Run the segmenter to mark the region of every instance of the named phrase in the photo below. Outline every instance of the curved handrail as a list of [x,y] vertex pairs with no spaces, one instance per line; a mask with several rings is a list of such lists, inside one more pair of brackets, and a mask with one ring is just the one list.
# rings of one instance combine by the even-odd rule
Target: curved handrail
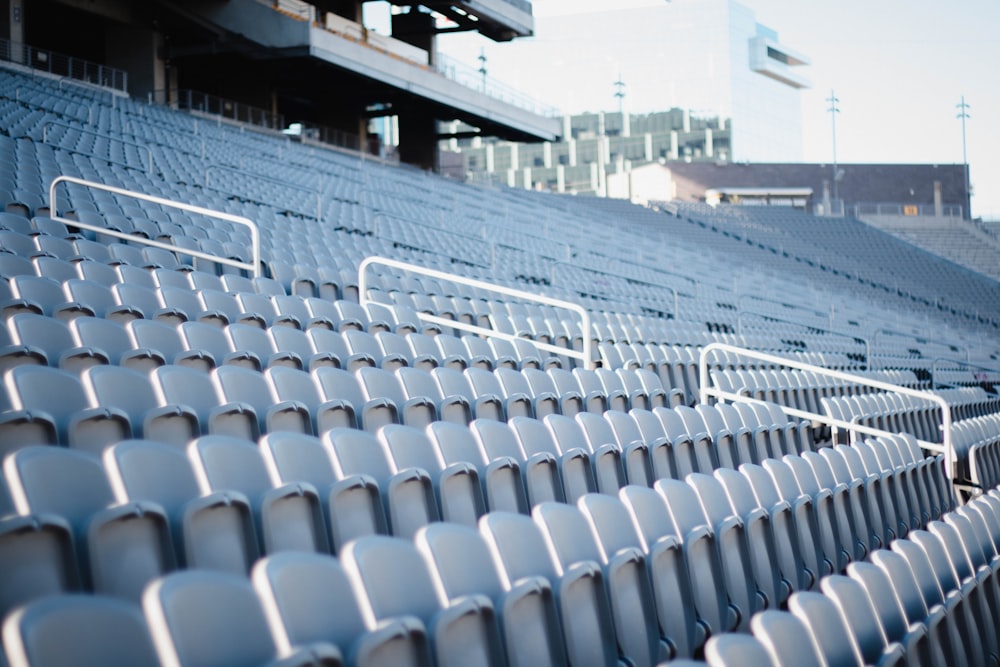
[[[186,255],[249,271],[256,277],[262,276],[261,264],[260,235],[257,225],[248,218],[120,188],[65,175],[54,178],[49,187],[49,204],[51,219],[70,226],[95,232],[103,235]],[[244,262],[166,243],[58,216],[57,187],[59,183],[69,183],[104,191],[121,196],[133,198],[222,220],[246,227],[250,230],[251,240],[252,263]]]
[[[934,403],[941,409],[943,443],[932,443],[921,440],[916,441],[922,448],[944,454],[949,478],[954,482],[956,458],[952,434],[952,421],[950,405],[945,399],[932,392],[914,390],[906,387],[805,363],[782,357],[722,343],[712,343],[701,348],[699,363],[700,402],[707,404],[709,397],[730,401],[759,402],[754,399],[710,386],[708,358],[711,353],[718,351],[731,353],[768,363],[811,372],[835,379],[904,395]],[[875,436],[892,436],[896,434],[855,423],[837,419],[828,415],[823,415],[781,405],[781,409],[788,415],[802,419],[819,422],[834,427]]]
[[[471,287],[533,302],[569,310],[581,317],[583,351],[578,351],[532,340],[531,342],[536,348],[558,355],[579,359],[589,369],[596,368],[596,362],[593,357],[593,347],[591,321],[589,312],[578,304],[535,294],[424,267],[377,256],[369,256],[359,264],[358,277],[359,299],[362,306],[372,302],[367,295],[368,289],[367,270],[372,266],[378,265],[427,276],[436,279],[450,281]],[[418,311],[417,316],[422,320],[443,326],[488,337],[493,337],[511,341],[522,339],[518,336]]]

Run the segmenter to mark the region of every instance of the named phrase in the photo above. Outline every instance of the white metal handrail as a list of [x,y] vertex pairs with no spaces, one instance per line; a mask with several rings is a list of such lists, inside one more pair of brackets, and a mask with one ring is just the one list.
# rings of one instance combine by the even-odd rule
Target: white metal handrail
[[[722,343],[712,343],[701,348],[699,364],[700,402],[707,403],[710,397],[736,402],[759,402],[752,398],[710,386],[709,357],[715,352],[726,352],[764,362],[815,373],[822,376],[904,395],[934,403],[941,409],[943,443],[933,443],[921,440],[916,441],[922,448],[944,454],[949,477],[954,478],[956,461],[952,435],[952,421],[950,404],[942,397],[930,392],[914,390],[906,387],[801,362],[790,359]],[[788,415],[802,419],[819,422],[834,427],[875,436],[892,436],[897,434],[855,423],[782,405],[781,409]]]
[[[372,302],[368,297],[367,270],[373,266],[383,266],[455,283],[515,298],[569,310],[580,317],[582,333],[582,352],[532,340],[530,341],[537,349],[580,360],[589,369],[597,368],[593,355],[593,344],[591,332],[591,320],[589,312],[578,304],[535,294],[424,267],[377,256],[372,256],[363,260],[359,266],[358,286],[360,303],[364,306]],[[515,335],[418,311],[417,316],[424,321],[479,335],[512,341],[525,339]]]
[[[261,276],[261,264],[260,237],[257,225],[248,218],[111,186],[68,176],[59,176],[51,182],[49,190],[49,205],[51,218],[64,224],[119,239],[182,254],[251,272],[256,278]],[[57,186],[61,183],[69,183],[161,205],[222,220],[249,228],[251,239],[252,262],[249,263],[171,244],[59,216],[57,200]]]

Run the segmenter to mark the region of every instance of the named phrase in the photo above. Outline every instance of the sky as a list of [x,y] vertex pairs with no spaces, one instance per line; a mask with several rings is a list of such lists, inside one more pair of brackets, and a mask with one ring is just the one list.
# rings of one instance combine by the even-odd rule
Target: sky
[[[840,163],[913,163],[954,164],[962,162],[962,126],[957,107],[963,95],[967,104],[966,143],[973,192],[972,215],[989,220],[1000,219],[1000,0],[808,0],[740,0],[742,4],[755,12],[757,21],[777,31],[781,44],[808,57],[812,64],[799,70],[813,85],[802,93],[802,114],[804,161],[830,163],[833,149],[831,117],[827,100],[834,90],[838,100],[836,157]],[[666,0],[533,0],[536,35],[502,45],[473,34],[440,36],[439,52],[478,68],[477,55],[485,53],[490,76],[566,113],[617,109],[613,81],[596,81],[585,89],[560,84],[560,73],[574,66],[564,43],[546,39],[545,24],[567,14],[592,14],[592,35],[599,35],[608,8],[647,7]],[[621,72],[626,84],[626,108],[638,114],[659,109],[635,108],[627,93],[648,84],[649,71]],[[598,38],[594,46],[611,54],[621,50],[651,47],[622,38],[612,44]],[[518,49],[552,54],[527,66],[518,56]]]

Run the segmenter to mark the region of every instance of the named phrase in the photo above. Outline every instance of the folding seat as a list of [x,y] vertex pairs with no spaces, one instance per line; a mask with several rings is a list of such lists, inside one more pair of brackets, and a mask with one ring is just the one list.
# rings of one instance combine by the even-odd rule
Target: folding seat
[[493,373],[477,368],[468,368],[463,372],[475,397],[489,397],[491,401],[495,398],[503,407],[503,415],[508,419],[517,416],[533,417],[533,412],[531,398],[523,393],[513,393],[508,396],[503,390],[495,370]]
[[489,461],[510,459],[518,462],[527,494],[528,505],[533,506],[544,501],[562,501],[566,496],[563,466],[566,462],[558,456],[558,452],[541,423],[529,418],[513,418],[510,425],[492,420],[478,419],[469,423],[469,429]]
[[880,474],[868,471],[863,459],[857,448],[846,445],[837,445],[832,449],[843,458],[853,478],[864,480],[865,494],[868,512],[867,517],[869,526],[882,545],[887,544],[897,537],[897,532],[900,527],[895,518],[894,506],[890,499],[888,477],[891,473]]
[[199,295],[188,286],[182,287],[165,286],[157,289],[158,296],[165,309],[185,314],[187,321],[200,321],[221,328],[231,323],[229,317],[224,311],[207,309],[205,303],[200,299]]
[[378,359],[383,359],[387,357],[403,361],[397,361],[393,366],[418,368],[426,372],[438,366],[438,355],[425,353],[417,355],[409,345],[406,338],[391,332],[381,331],[373,335],[378,346],[379,354]]
[[15,232],[29,237],[37,232],[28,218],[21,215],[4,211],[0,211],[0,230]]
[[587,411],[602,412],[609,410],[628,411],[629,406],[628,397],[621,387],[609,391],[606,386],[602,383],[601,378],[596,371],[588,370],[581,368],[574,368],[572,374],[576,379],[587,406]]
[[643,486],[650,486],[654,479],[649,450],[641,438],[621,445],[609,422],[609,416],[617,413],[617,411],[610,411],[602,417],[591,413],[578,413],[573,419],[582,427],[590,450],[600,456],[607,452],[619,452],[622,467],[628,483]]
[[484,539],[475,529],[451,524],[438,523],[430,525],[418,531],[415,541],[447,600],[467,599],[485,595],[494,604],[504,642],[508,665],[563,665],[566,659],[561,627],[557,613],[551,583],[538,578],[516,581],[505,590]]
[[[195,287],[193,293],[197,298],[206,312],[222,314],[232,324],[238,323],[262,329],[267,327],[264,316],[257,313],[244,311],[241,305],[232,294],[219,290],[207,288]],[[192,275],[197,275],[201,272],[192,272]]]
[[275,338],[269,335],[269,330],[263,330],[252,326],[239,324],[232,324],[225,328],[226,335],[229,340],[229,346],[233,352],[243,353],[250,359],[250,355],[259,360],[260,368],[265,368],[281,366],[302,370],[305,364],[304,360],[292,349],[278,349]]
[[529,407],[529,413],[523,416],[542,418],[550,414],[559,414],[559,401],[555,394],[546,391],[536,395],[522,372],[507,368],[496,368],[493,374],[498,382],[507,405],[526,403]]
[[706,664],[710,667],[757,667],[768,665],[783,667],[780,663],[774,661],[763,643],[753,636],[733,633],[720,635],[710,638],[705,649]]
[[259,426],[256,412],[249,405],[237,402],[220,402],[210,375],[184,366],[168,365],[153,370],[149,377],[158,398],[164,405],[182,405],[196,413],[201,434],[229,435],[249,440],[256,440],[259,435]]
[[660,420],[666,437],[670,440],[677,479],[682,479],[692,472],[703,472],[709,474],[719,467],[717,452],[709,434],[705,432],[690,434],[679,413],[671,409],[657,408],[651,412]]
[[[791,580],[786,579],[781,571],[777,548],[769,515],[753,499],[748,484],[742,484],[735,479],[739,474],[730,470],[730,486],[726,486],[721,481],[726,475],[712,476],[696,473],[689,476],[686,481],[695,489],[703,510],[710,521],[718,543],[722,546],[727,557],[732,558],[739,557],[752,584],[752,593],[763,598],[763,603],[767,608],[776,609],[785,603],[792,587]],[[740,508],[732,501],[733,495],[741,504]],[[788,561],[788,554],[782,554],[783,560]]]
[[602,558],[606,566],[626,560],[643,561],[646,567],[660,636],[668,648],[667,659],[688,658],[703,644],[707,634],[695,614],[689,575],[679,541],[671,536],[662,536],[647,546],[633,523],[625,503],[620,499],[601,494],[588,494],[580,499],[577,504],[587,521],[600,547]]
[[[789,611],[803,622],[814,645],[827,664],[834,665],[865,665],[856,640],[844,622],[834,602],[820,593],[807,591],[794,594],[789,601]],[[888,661],[884,664],[901,664],[901,662]]]
[[[539,368],[544,370],[559,362],[556,357],[542,355],[532,342],[524,338],[519,338],[509,341],[504,345],[502,339],[492,337],[489,342],[495,353],[495,357],[507,356],[516,359],[519,369],[532,368]],[[497,367],[504,366],[498,363]],[[510,353],[513,347],[513,354]]]
[[[303,363],[304,370],[311,370],[323,366],[338,368],[342,367],[342,359],[336,352],[328,350],[318,350],[314,345],[315,340],[302,331],[288,327],[269,327],[266,332],[272,340],[273,346],[278,354],[289,352],[293,353],[299,357]],[[334,331],[327,331],[331,336],[338,337]]]
[[6,453],[23,445],[36,444],[59,444],[98,451],[107,443],[129,435],[129,417],[117,407],[111,405],[92,407],[84,386],[78,377],[64,371],[42,366],[19,366],[5,373],[4,386],[10,401],[10,409],[0,414],[0,452]]
[[375,406],[376,413],[370,417],[367,408],[361,416],[366,429],[373,432],[384,423],[400,423],[421,428],[438,419],[437,405],[431,397],[419,396],[412,398],[406,398],[396,375],[382,368],[361,368],[354,372],[367,405]]
[[[893,584],[888,574],[877,566],[866,561],[849,564],[847,571],[850,578],[859,584],[873,607],[878,624],[890,644],[897,643],[901,646],[908,662],[924,665],[946,665],[945,650],[947,644],[937,639],[944,616],[943,608],[932,614],[926,613],[912,623],[908,619],[900,598],[893,589]],[[889,552],[875,552],[893,555]]]
[[[7,252],[26,258],[30,257],[37,253],[37,247],[32,240],[31,236],[8,230],[0,230],[0,248]],[[28,274],[33,274],[33,271],[28,271]]]
[[[741,427],[734,431],[730,430],[716,406],[700,404],[694,408],[704,424],[704,428],[714,442],[718,453],[720,466],[735,469],[744,463],[758,463],[762,460],[758,455],[753,438],[748,429]],[[678,406],[673,409],[684,418],[690,414]]]
[[[667,436],[663,424],[655,414],[649,411],[641,410],[631,410],[628,414],[635,423],[641,435],[641,439],[648,448],[654,479],[680,478],[678,471],[678,465],[675,459],[673,440]],[[619,411],[611,411],[613,415]],[[682,441],[682,446],[688,441]]]
[[127,322],[125,326],[135,348],[146,349],[161,355],[166,363],[187,366],[205,372],[213,368],[215,360],[209,353],[202,350],[187,349],[177,327],[153,320],[141,319]]
[[[595,394],[585,397],[575,376],[570,371],[560,368],[551,368],[544,372],[549,378],[548,386],[550,391],[558,397],[562,414],[572,416],[579,412],[589,411],[601,414],[605,411],[606,399],[603,394]],[[530,383],[542,383],[532,368],[530,373],[524,374]]]
[[778,425],[771,423],[771,419],[764,409],[760,414],[755,409],[756,404],[740,402],[730,405],[731,413],[735,412],[744,425],[753,435],[762,458],[780,458],[790,451],[785,443],[785,431]]
[[[72,528],[65,518],[52,514],[38,514],[16,515],[12,500],[8,497],[5,502],[4,516],[0,516],[0,569],[4,574],[4,584],[0,589],[0,620],[16,608],[33,600],[48,596],[82,590],[82,582],[77,563]],[[6,484],[0,476],[0,482],[6,495]]]
[[467,463],[476,466],[483,488],[486,504],[490,511],[499,511],[527,513],[529,507],[524,482],[521,475],[521,459],[508,456],[501,456],[490,459],[480,447],[473,436],[469,428],[446,422],[436,422],[427,426],[426,431],[429,438],[435,445],[445,466]]
[[529,517],[505,512],[490,512],[480,522],[479,529],[487,543],[506,590],[511,590],[520,585],[533,582],[540,588],[546,584],[551,586],[562,626],[564,642],[569,665],[610,665],[618,663],[618,656],[613,617],[600,566],[592,561],[565,570],[556,563],[547,547],[540,527]]
[[661,645],[651,587],[641,552],[633,547],[617,553],[602,552],[579,508],[559,503],[543,503],[533,507],[532,516],[546,536],[551,554],[558,567],[565,571],[575,567],[592,567],[595,563],[602,567],[611,606],[620,655],[635,665],[656,665],[669,651],[667,646]]
[[[589,456],[597,491],[614,495],[626,482],[622,459],[622,453],[609,430],[593,428],[595,433],[604,432],[610,441],[593,448],[583,427],[584,418],[590,417],[596,420],[602,419],[590,413],[579,413],[576,417],[570,418],[563,415],[550,415],[542,420],[551,433],[556,446],[564,454],[572,450],[583,449]],[[605,426],[602,420],[599,425]]]
[[272,635],[281,654],[289,654],[295,647],[323,642],[337,646],[345,664],[370,665],[374,667],[389,667],[393,665],[407,665],[413,667],[430,667],[431,663],[426,628],[415,618],[384,619],[377,628],[367,629],[360,603],[348,577],[337,560],[324,555],[292,552],[285,552],[264,558],[255,565],[251,579],[256,593],[263,603]]
[[447,368],[436,368],[431,371],[430,375],[440,389],[441,394],[449,401],[452,397],[463,398],[470,404],[473,418],[500,420],[505,420],[503,401],[499,395],[487,393],[481,394],[475,391],[466,374]]
[[808,630],[799,618],[787,612],[769,610],[757,613],[751,621],[751,629],[753,636],[765,649],[770,659],[769,664],[775,667],[790,667],[794,666],[811,667],[821,667],[826,664],[822,656],[817,653],[817,648],[810,639]]
[[4,474],[18,513],[24,515],[55,514],[64,518],[72,529],[85,586],[96,593],[104,593],[137,601],[146,582],[176,566],[167,517],[159,506],[145,500],[114,505],[114,495],[99,458],[89,453],[44,446],[27,446],[6,457],[3,466]]
[[468,360],[468,366],[473,367],[482,368],[483,370],[492,371],[497,364],[493,351],[485,339],[476,335],[463,335],[458,339],[466,349],[466,357]]
[[715,407],[729,431],[738,436],[747,438],[747,448],[754,458],[754,462],[758,463],[769,457],[773,457],[773,449],[771,445],[769,431],[759,426],[750,429],[745,423],[742,415],[733,404],[719,403]]
[[340,651],[334,646],[324,642],[301,647],[289,655],[281,655],[270,631],[265,610],[249,581],[229,573],[189,570],[158,579],[150,585],[143,597],[143,609],[153,637],[153,642],[161,664],[203,666],[228,664],[339,665]]
[[236,490],[248,498],[253,511],[262,553],[273,553],[284,550],[330,552],[317,489],[305,481],[288,482],[276,487],[272,486],[260,450],[251,442],[227,436],[208,435],[189,443],[187,451],[203,494]]
[[296,428],[290,430],[318,435],[327,430],[339,427],[353,427],[357,424],[354,406],[339,399],[325,400],[321,398],[319,390],[311,375],[303,371],[285,367],[274,367],[266,370],[263,375],[270,389],[274,402],[303,407],[310,418],[306,429]]
[[317,327],[329,330],[336,330],[335,314],[332,307],[323,315],[322,305],[317,304],[312,307],[302,296],[291,295],[275,295],[270,298],[280,319],[293,318],[300,323],[300,328],[305,330]]
[[253,313],[261,318],[266,326],[288,326],[299,329],[304,329],[303,323],[296,317],[292,315],[279,313],[274,303],[264,293],[242,292],[235,292],[235,300],[243,313]]
[[[950,522],[936,521],[929,523],[927,531],[937,540],[957,582],[956,590],[962,590],[966,595],[979,627],[980,634],[993,659],[1000,659],[998,639],[993,631],[997,626],[997,609],[1000,604],[1000,592],[997,588],[996,573],[975,541],[974,535],[970,535],[968,542],[963,539],[963,529],[972,530],[961,517],[950,517]],[[930,538],[922,534],[914,538],[935,562],[939,558],[937,550],[932,550],[929,545]],[[944,567],[943,561],[939,567]]]
[[114,261],[110,259],[107,261],[112,264],[119,277],[117,283],[132,284],[155,290],[156,285],[150,272],[139,265],[132,265],[125,263],[111,263]]
[[741,611],[729,602],[723,566],[714,542],[714,537],[704,517],[700,523],[677,523],[677,519],[660,494],[652,490],[629,485],[620,491],[619,496],[626,506],[635,526],[644,540],[646,553],[653,557],[655,546],[667,538],[675,540],[681,545],[687,570],[691,573],[692,597],[701,623],[710,635],[735,629],[741,620]]
[[387,457],[398,471],[415,468],[429,474],[441,513],[442,520],[473,526],[485,511],[485,501],[476,466],[470,462],[463,462],[446,465],[442,463],[434,446],[422,431],[407,426],[387,425],[380,430],[377,437],[384,449]]
[[8,660],[14,665],[105,664],[155,664],[157,659],[148,628],[138,604],[99,595],[58,595],[34,601],[11,614],[3,623],[3,636]]
[[352,372],[362,367],[377,367],[376,358],[365,352],[350,352],[341,333],[314,328],[305,332],[317,354],[331,355],[339,360],[339,367]]
[[125,432],[124,437],[144,438],[181,446],[200,434],[200,425],[198,416],[193,409],[185,405],[161,405],[150,379],[146,374],[123,367],[109,366],[96,366],[83,373],[82,380],[93,408],[114,408],[128,417],[129,428]]
[[[65,240],[39,236],[35,239],[41,251],[49,254],[33,257],[32,262],[35,267],[35,271],[38,276],[51,279],[61,284],[65,281],[79,278],[75,265],[67,260],[74,255],[75,250],[71,243]],[[47,242],[41,240],[47,238]]]
[[411,537],[419,527],[441,519],[431,480],[427,472],[416,468],[397,470],[372,434],[361,431],[340,428],[326,432],[322,439],[329,449],[335,470],[341,477],[352,475],[367,475],[373,479],[381,491],[391,534],[402,537]]
[[[771,477],[780,497],[788,501],[793,508],[797,508],[805,504],[810,509],[798,517],[808,516],[810,530],[817,541],[816,547],[818,560],[825,568],[821,573],[842,572],[849,559],[849,553],[840,539],[841,531],[831,491],[819,487],[815,479],[810,477],[811,469],[797,456],[788,456],[783,460],[767,459],[760,465]],[[795,467],[799,467],[799,476],[794,473]],[[800,478],[806,483],[800,485]]]
[[[775,478],[763,467],[745,463],[739,470],[748,480],[760,505],[771,514],[773,524],[780,520],[782,527],[793,539],[797,539],[799,550],[809,577],[809,583],[804,582],[802,588],[811,588],[818,583],[819,578],[833,572],[833,563],[827,559],[821,541],[813,501],[796,487],[793,494],[791,489],[787,489],[787,498],[784,490],[778,486]],[[780,479],[787,481],[787,475],[780,475]]]
[[492,336],[484,339],[489,352],[486,356],[493,359],[492,370],[502,367],[510,368],[515,370],[520,367],[518,361],[519,357],[518,352],[514,345],[509,341]]
[[135,319],[143,318],[143,312],[131,305],[117,303],[110,287],[90,279],[70,279],[63,283],[64,291],[70,300],[79,304],[93,312],[95,316],[123,323]]
[[840,613],[841,618],[849,633],[856,641],[864,664],[902,664],[904,659],[904,650],[900,644],[890,642],[883,629],[875,609],[861,584],[849,577],[841,575],[832,575],[821,580],[821,591],[829,599],[833,601]]
[[441,420],[462,424],[468,424],[473,417],[471,406],[467,397],[460,395],[443,396],[442,391],[430,373],[426,371],[408,367],[404,367],[396,370],[394,374],[402,389],[403,396],[407,402],[417,399],[429,399],[435,404],[437,413]]
[[23,256],[7,251],[0,245],[0,276],[9,279],[12,277],[21,275],[32,276],[36,275],[34,270],[34,266],[27,256]]
[[212,367],[217,367],[226,364],[235,365],[254,370],[260,370],[260,360],[253,352],[246,350],[233,351],[230,345],[230,341],[223,329],[201,321],[184,322],[176,328],[187,351],[196,351],[206,353],[211,359]]
[[110,363],[108,359],[99,349],[77,345],[66,322],[53,318],[32,313],[20,313],[7,319],[7,329],[10,335],[11,343],[24,349],[18,356],[28,355],[47,360],[48,365],[77,373],[93,366]]
[[452,367],[458,370],[463,370],[468,367],[476,367],[485,369],[493,367],[489,356],[473,359],[469,353],[461,338],[451,335],[432,336],[432,340],[439,350],[438,356],[441,366]]
[[169,307],[165,305],[156,289],[146,287],[140,284],[129,282],[120,282],[111,287],[115,300],[119,305],[131,307],[142,313],[144,318],[148,320],[156,320],[167,325],[176,325],[194,318],[198,313],[189,313],[174,307]]
[[933,609],[939,605],[943,606],[949,623],[953,626],[950,630],[950,647],[953,655],[965,654],[969,664],[986,664],[987,656],[986,638],[982,638],[975,608],[977,600],[973,600],[971,581],[964,586],[958,579],[943,547],[936,537],[922,530],[912,531],[908,538],[894,541],[890,546],[891,550],[903,557],[914,578],[928,608]]
[[304,433],[312,433],[312,416],[307,405],[294,400],[283,400],[277,403],[263,374],[236,366],[223,366],[212,371],[210,375],[215,386],[220,402],[245,404],[257,416],[259,433],[285,430]]
[[341,560],[356,590],[365,592],[361,603],[370,625],[401,616],[417,617],[427,627],[435,663],[439,665],[501,665],[505,662],[504,649],[492,603],[481,594],[448,601],[436,592],[428,566],[414,545],[406,541],[383,536],[367,536],[354,541],[345,547]]
[[158,288],[171,287],[190,291],[191,285],[187,276],[186,272],[163,268],[155,268],[150,270],[152,277]]
[[364,331],[347,330],[342,333],[348,352],[353,355],[363,355],[374,360],[378,367],[391,371],[409,364],[407,357],[394,353],[385,354],[379,346],[378,342],[373,335]]
[[[110,287],[119,281],[119,277],[114,268],[106,264],[88,259],[84,259],[73,263],[78,274],[76,277],[81,279],[86,284],[98,284],[108,289],[108,295],[110,296]],[[66,281],[64,281],[64,290],[66,287]],[[114,302],[113,295],[110,302]],[[75,300],[81,300],[77,297],[74,297]]]

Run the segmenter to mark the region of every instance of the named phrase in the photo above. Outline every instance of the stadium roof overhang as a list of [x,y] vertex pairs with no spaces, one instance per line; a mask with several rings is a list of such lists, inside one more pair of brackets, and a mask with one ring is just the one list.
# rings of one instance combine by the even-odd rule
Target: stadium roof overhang
[[[342,92],[340,98],[346,104],[358,102],[367,107],[377,107],[384,116],[400,110],[418,108],[443,121],[458,120],[480,129],[483,136],[494,136],[513,141],[554,141],[561,135],[562,121],[526,104],[513,102],[488,95],[480,89],[448,77],[427,64],[387,47],[385,40],[376,41],[376,35],[339,33],[279,12],[255,0],[230,0],[224,3],[187,6],[188,11],[225,30],[230,41],[255,45],[252,58],[282,63],[282,81],[298,89],[301,97],[308,95],[310,86],[318,97],[331,95],[331,86],[351,86],[350,95],[360,92],[361,100],[349,100]],[[241,55],[248,55],[245,47]]]
[[484,0],[444,1],[430,0],[419,4],[446,17],[455,25],[454,31],[463,31],[474,30],[498,42],[509,41],[517,37],[526,37],[534,34],[534,21],[530,3],[523,0]]

